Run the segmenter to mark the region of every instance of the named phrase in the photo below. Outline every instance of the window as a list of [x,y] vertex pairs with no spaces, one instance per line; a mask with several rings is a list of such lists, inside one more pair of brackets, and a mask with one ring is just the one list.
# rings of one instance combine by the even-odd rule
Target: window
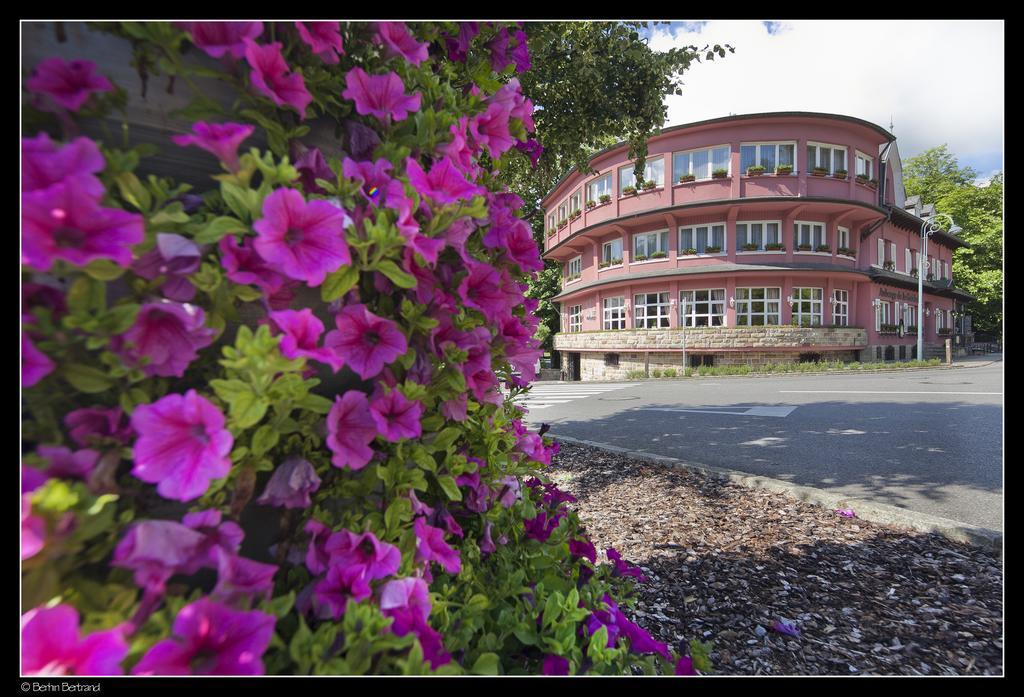
[[725,289],[709,289],[703,290],[680,291],[680,325],[685,327],[706,326],[723,326],[725,322]]
[[603,243],[602,248],[602,262],[610,265],[617,264],[621,264],[623,256],[622,251],[622,238]]
[[875,308],[875,331],[881,331],[881,325],[890,323],[890,303],[886,301],[881,301]]
[[[757,245],[756,250],[764,250],[767,244],[781,244],[780,230],[782,224],[778,221],[745,221],[736,223],[736,237],[737,251],[744,251],[744,246]],[[745,251],[756,251],[751,248]]]
[[582,195],[580,191],[578,191],[571,195],[570,202],[570,211],[573,212],[580,210],[582,208],[581,201],[581,197]]
[[626,328],[625,307],[625,300],[624,296],[617,296],[619,297],[603,298],[603,330],[617,330]]
[[738,326],[752,326],[779,325],[781,321],[781,288],[737,288],[735,306]]
[[599,203],[602,195],[612,195],[612,174],[609,173],[588,184],[588,200],[592,200]]
[[577,305],[569,307],[569,333],[581,332],[582,328],[582,305]]
[[740,168],[742,173],[746,173],[748,167],[760,165],[767,172],[773,172],[778,165],[788,165],[795,168],[794,156],[796,144],[792,142],[786,143],[757,143],[741,144],[740,152],[741,156]]
[[822,322],[823,292],[822,288],[803,288],[795,287],[792,293],[793,301],[791,307],[793,321],[800,326],[820,326]]
[[604,365],[608,367],[619,367],[619,353],[605,353],[604,356]]
[[717,146],[712,148],[673,153],[673,182],[678,182],[681,176],[691,174],[697,179],[709,179],[715,170],[730,170],[730,146]]
[[865,177],[868,179],[873,179],[873,158],[858,151],[856,153],[856,175]]
[[[644,171],[644,181],[654,180],[656,186],[660,187],[664,185],[664,157],[659,155],[646,160]],[[638,185],[635,179],[634,166],[630,165],[619,169],[620,187],[620,196],[624,187],[633,186],[639,189],[642,184]]]
[[840,248],[851,249],[850,244],[850,232],[848,228],[842,227],[837,227],[837,247]]
[[909,274],[913,268],[912,263],[912,252],[908,247],[905,251],[905,273]]
[[807,166],[808,172],[816,168],[824,168],[828,174],[833,174],[838,170],[847,170],[846,163],[846,148],[842,146],[814,143],[807,143]]
[[936,334],[944,327],[944,317],[945,311],[940,309],[936,309],[934,313],[935,317],[935,322]]
[[634,328],[666,328],[670,326],[669,319],[669,292],[651,293],[635,294],[634,299]]
[[[710,253],[725,253],[725,223],[706,225],[679,228],[679,253],[689,249],[696,249],[699,254]],[[717,247],[717,251],[708,251],[709,247],[713,249]]]
[[659,252],[667,255],[668,249],[668,230],[655,232],[638,234],[633,236],[634,247],[633,250],[634,259],[641,261],[648,258]]
[[951,277],[949,271],[949,263],[945,261],[942,262],[943,267],[943,271],[942,278],[945,279],[950,279]]
[[794,236],[795,244],[798,249],[800,245],[809,246],[811,251],[816,251],[819,246],[827,244],[824,224],[820,223],[806,222],[798,221],[794,223]]
[[895,262],[897,255],[897,246],[895,242],[889,242],[889,254],[886,260],[893,263],[893,270],[895,270]]
[[556,229],[556,221],[554,213],[550,213],[548,217],[548,230],[551,231]]
[[849,316],[849,295],[847,290],[834,290],[834,297],[836,302],[833,306],[833,324],[837,326],[848,326]]
[[877,238],[877,266],[883,266],[885,259],[885,251],[886,247],[885,240],[881,238]]
[[567,208],[567,203],[562,203],[558,208],[558,217],[559,221],[566,220],[568,215]]
[[903,323],[905,327],[913,327],[917,325],[917,310],[916,306],[908,304],[903,304]]
[[567,274],[567,281],[571,281],[581,276],[582,262],[582,255],[570,260],[566,266]]

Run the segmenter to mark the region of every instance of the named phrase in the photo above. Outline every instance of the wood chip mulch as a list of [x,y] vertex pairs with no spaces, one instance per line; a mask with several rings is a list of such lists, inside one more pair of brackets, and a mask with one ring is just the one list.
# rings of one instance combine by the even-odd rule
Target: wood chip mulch
[[[852,518],[783,495],[745,487],[681,469],[564,441],[549,470],[553,480],[580,500],[574,505],[599,551],[611,547],[647,574],[648,582],[638,586],[640,601],[634,619],[655,637],[682,651],[693,637],[713,643],[714,674],[772,675],[998,675],[1003,673],[1003,562],[991,552],[951,541],[939,535],[911,532]],[[778,619],[796,624],[800,637],[787,636],[772,627]]]

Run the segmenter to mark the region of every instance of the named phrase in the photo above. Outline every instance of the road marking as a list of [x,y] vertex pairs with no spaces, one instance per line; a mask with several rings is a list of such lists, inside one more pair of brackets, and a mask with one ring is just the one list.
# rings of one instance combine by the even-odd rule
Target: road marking
[[602,394],[609,392],[637,386],[639,383],[621,383],[586,385],[581,385],[577,383],[559,383],[555,384],[537,385],[516,402],[531,411],[538,410],[584,398]]
[[961,395],[994,395],[1003,396],[1002,392],[978,392],[964,391],[960,392],[948,391],[882,391],[860,390],[780,390],[779,393],[807,393],[830,394],[921,394],[925,395],[930,394]]
[[748,416],[758,416],[784,418],[794,411],[798,407],[794,406],[771,407],[757,406],[755,407],[730,407],[727,409],[743,409],[743,411],[727,411],[708,408],[701,409],[697,408],[639,408],[636,410],[651,411],[680,412]]

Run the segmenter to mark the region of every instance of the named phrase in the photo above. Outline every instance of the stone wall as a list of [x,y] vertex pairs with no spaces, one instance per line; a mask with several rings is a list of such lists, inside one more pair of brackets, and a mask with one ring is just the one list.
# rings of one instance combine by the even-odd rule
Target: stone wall
[[[581,353],[580,368],[582,381],[601,380],[627,380],[631,371],[643,372],[648,378],[656,370],[674,369],[681,376],[684,368],[682,351],[651,353],[633,352],[615,353],[618,357],[618,365],[605,365],[605,353]],[[716,353],[700,350],[703,355],[714,355],[714,366],[747,365],[756,368],[765,364],[795,362],[799,361],[800,352],[792,351],[753,351]],[[846,362],[858,361],[858,350],[836,350],[821,353],[822,360],[840,360]]]
[[768,326],[764,327],[703,327],[679,329],[622,330],[593,332],[557,333],[554,338],[555,350],[575,352],[602,352],[682,349],[685,336],[687,350],[707,351],[717,349],[729,349],[746,348],[768,350],[773,348],[826,347],[861,349],[867,346],[867,333],[865,329],[848,327],[823,327],[805,328],[789,326]]

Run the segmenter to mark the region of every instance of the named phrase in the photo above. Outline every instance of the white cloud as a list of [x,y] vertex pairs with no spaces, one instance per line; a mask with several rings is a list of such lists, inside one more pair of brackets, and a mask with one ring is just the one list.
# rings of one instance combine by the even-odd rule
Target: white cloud
[[903,160],[945,142],[964,166],[973,162],[984,171],[1002,164],[1004,91],[1004,24],[1000,21],[810,21],[788,20],[772,24],[773,34],[761,20],[709,20],[694,33],[692,23],[655,27],[649,45],[658,51],[681,45],[732,44],[737,52],[695,65],[683,75],[683,95],[667,98],[669,110],[667,126],[734,114],[774,111],[820,111],[858,117],[888,128],[891,117]]

